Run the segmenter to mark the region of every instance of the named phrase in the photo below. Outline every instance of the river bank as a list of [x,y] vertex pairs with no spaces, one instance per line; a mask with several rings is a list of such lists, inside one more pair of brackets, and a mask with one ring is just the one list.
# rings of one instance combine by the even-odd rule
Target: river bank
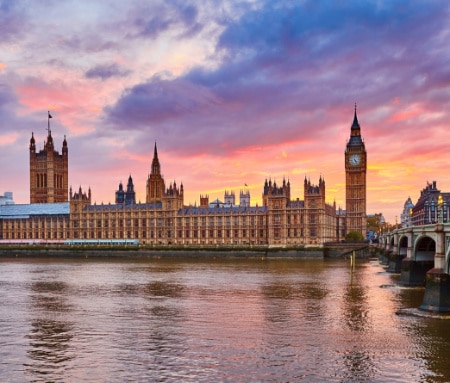
[[34,257],[81,258],[146,258],[150,259],[173,258],[259,258],[324,258],[323,248],[303,249],[266,248],[246,249],[242,248],[235,249],[225,248],[207,248],[173,249],[169,248],[161,249],[130,247],[96,247],[74,247],[70,248],[52,247],[28,247],[14,247],[0,248],[0,257]]
[[87,258],[147,258],[151,259],[172,258],[252,258],[259,259],[263,258],[276,259],[323,258],[347,258],[350,251],[358,250],[358,258],[368,258],[370,254],[369,249],[356,245],[335,245],[320,247],[293,247],[285,248],[279,247],[275,248],[263,247],[200,247],[196,248],[188,247],[162,247],[158,248],[137,246],[8,246],[0,247],[0,257],[28,257]]

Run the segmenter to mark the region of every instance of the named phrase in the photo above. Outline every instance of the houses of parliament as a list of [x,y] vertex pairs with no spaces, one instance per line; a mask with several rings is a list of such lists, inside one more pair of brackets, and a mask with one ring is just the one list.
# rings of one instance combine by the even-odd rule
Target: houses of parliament
[[130,175],[125,191],[121,183],[115,194],[115,203],[101,204],[92,204],[91,190],[74,190],[68,187],[68,146],[65,136],[62,145],[61,154],[56,150],[49,124],[47,139],[42,150],[37,151],[33,133],[29,145],[30,167],[30,204],[0,205],[0,241],[11,243],[31,243],[35,242],[56,243],[71,241],[91,243],[106,243],[110,240],[131,240],[145,246],[190,246],[194,247],[223,246],[259,246],[278,247],[301,246],[321,246],[325,243],[342,240],[348,232],[357,231],[365,236],[366,226],[366,181],[367,155],[355,107],[355,111],[344,155],[346,178],[346,210],[337,209],[335,203],[327,204],[325,180],[321,175],[316,185],[305,177],[302,196],[292,196],[290,180],[283,179],[281,184],[266,179],[262,187],[262,206],[251,205],[250,192],[241,190],[239,204],[233,191],[224,191],[224,201],[209,201],[208,195],[200,195],[199,206],[188,206],[184,204],[184,186],[175,182],[166,185],[162,172],[156,142],[146,186],[146,203],[136,203],[133,181]]

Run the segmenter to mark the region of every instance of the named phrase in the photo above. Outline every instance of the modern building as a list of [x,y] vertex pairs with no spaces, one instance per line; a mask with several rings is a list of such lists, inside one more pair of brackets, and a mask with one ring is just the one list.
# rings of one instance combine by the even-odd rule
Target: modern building
[[12,192],[4,192],[4,195],[2,196],[0,196],[0,205],[14,205],[13,194]]
[[366,193],[367,185],[366,181],[367,165],[367,153],[365,149],[365,145],[361,135],[361,129],[357,117],[355,104],[354,118],[351,127],[351,131],[350,138],[346,145],[345,156],[346,190],[346,227],[347,233],[354,232],[360,232],[364,238],[366,235],[367,224],[366,221]]

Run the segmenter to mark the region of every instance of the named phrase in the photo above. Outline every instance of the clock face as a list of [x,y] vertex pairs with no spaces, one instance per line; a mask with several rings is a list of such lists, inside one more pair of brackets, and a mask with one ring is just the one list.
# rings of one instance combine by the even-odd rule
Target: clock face
[[355,154],[351,156],[349,160],[349,163],[354,166],[359,165],[361,161],[361,157],[359,155]]

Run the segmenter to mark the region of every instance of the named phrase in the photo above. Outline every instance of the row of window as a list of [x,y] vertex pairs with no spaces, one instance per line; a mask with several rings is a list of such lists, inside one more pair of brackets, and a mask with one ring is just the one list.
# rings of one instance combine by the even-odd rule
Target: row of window
[[61,228],[68,227],[70,221],[54,221],[44,220],[40,221],[20,220],[6,220],[0,223],[0,227],[5,230],[18,229],[27,229],[25,228],[34,229],[48,229]]
[[[105,226],[106,227],[113,225],[126,226],[131,226],[138,227],[140,223],[142,227],[146,227],[149,222],[149,226],[163,226],[164,219],[169,226],[176,222],[178,226],[185,225],[196,225],[200,224],[203,226],[209,225],[210,226],[221,226],[225,222],[225,226],[231,226],[232,224],[236,226],[241,225],[245,226],[246,224],[256,225],[254,224],[265,225],[265,216],[261,216],[257,217],[253,216],[236,216],[232,218],[229,216],[223,217],[219,216],[206,218],[207,217],[161,218],[132,218],[128,217],[122,218],[121,216],[117,217],[101,219],[91,219],[85,214],[82,215],[82,220],[76,218],[71,220],[74,221],[89,222],[89,227],[94,227],[94,221],[97,227]],[[287,223],[290,224],[304,223],[304,215],[287,215]],[[275,215],[274,218],[274,223],[281,223],[283,216]],[[316,215],[312,214],[309,217],[309,223],[315,223],[316,219]]]
[[[266,234],[266,229],[243,229],[239,230],[223,229],[210,230],[200,229],[194,230],[187,229],[183,230],[171,230],[129,231],[112,231],[108,232],[100,231],[73,231],[73,238],[94,239],[115,239],[148,238],[152,239],[157,238],[161,239],[166,238],[170,239],[173,238],[195,238],[211,239],[220,238],[234,238],[238,239],[249,238],[265,238]],[[3,238],[6,239],[63,239],[72,237],[71,232],[55,231],[32,231],[28,232],[5,232]],[[287,229],[286,233],[288,238],[294,237],[303,237],[304,233],[304,229]],[[275,238],[281,238],[283,231],[279,228],[274,228],[273,233]],[[309,228],[309,233],[311,237],[316,237],[317,233],[316,228]]]
[[[175,218],[177,219],[168,218],[164,219],[160,218],[156,219],[152,218],[132,219],[114,219],[110,220],[106,219],[102,220],[100,219],[82,220],[72,219],[72,228],[88,228],[131,227],[164,227],[162,226],[172,227],[176,221],[177,226],[198,226],[201,222],[201,226],[205,227],[208,221],[209,226],[214,228],[223,224],[222,217],[210,218],[209,222],[208,220],[194,218]],[[0,221],[0,227],[4,230],[25,229],[23,228],[36,229],[51,229],[68,227],[69,223],[68,219],[59,219],[46,217],[45,219],[19,220],[21,219]],[[234,227],[238,227],[247,226],[248,222],[254,227],[257,221],[261,227],[265,225],[265,218],[260,216],[258,221],[253,216],[247,221],[246,217],[236,217],[232,220],[227,216],[225,220],[225,226],[231,226],[232,221]],[[300,216],[300,220],[295,216],[291,217],[289,214],[287,221],[288,225],[300,223],[303,224],[303,216]],[[282,225],[282,220],[279,215],[275,215],[272,222],[276,225]],[[312,214],[309,218],[309,224],[316,224],[316,216]]]

